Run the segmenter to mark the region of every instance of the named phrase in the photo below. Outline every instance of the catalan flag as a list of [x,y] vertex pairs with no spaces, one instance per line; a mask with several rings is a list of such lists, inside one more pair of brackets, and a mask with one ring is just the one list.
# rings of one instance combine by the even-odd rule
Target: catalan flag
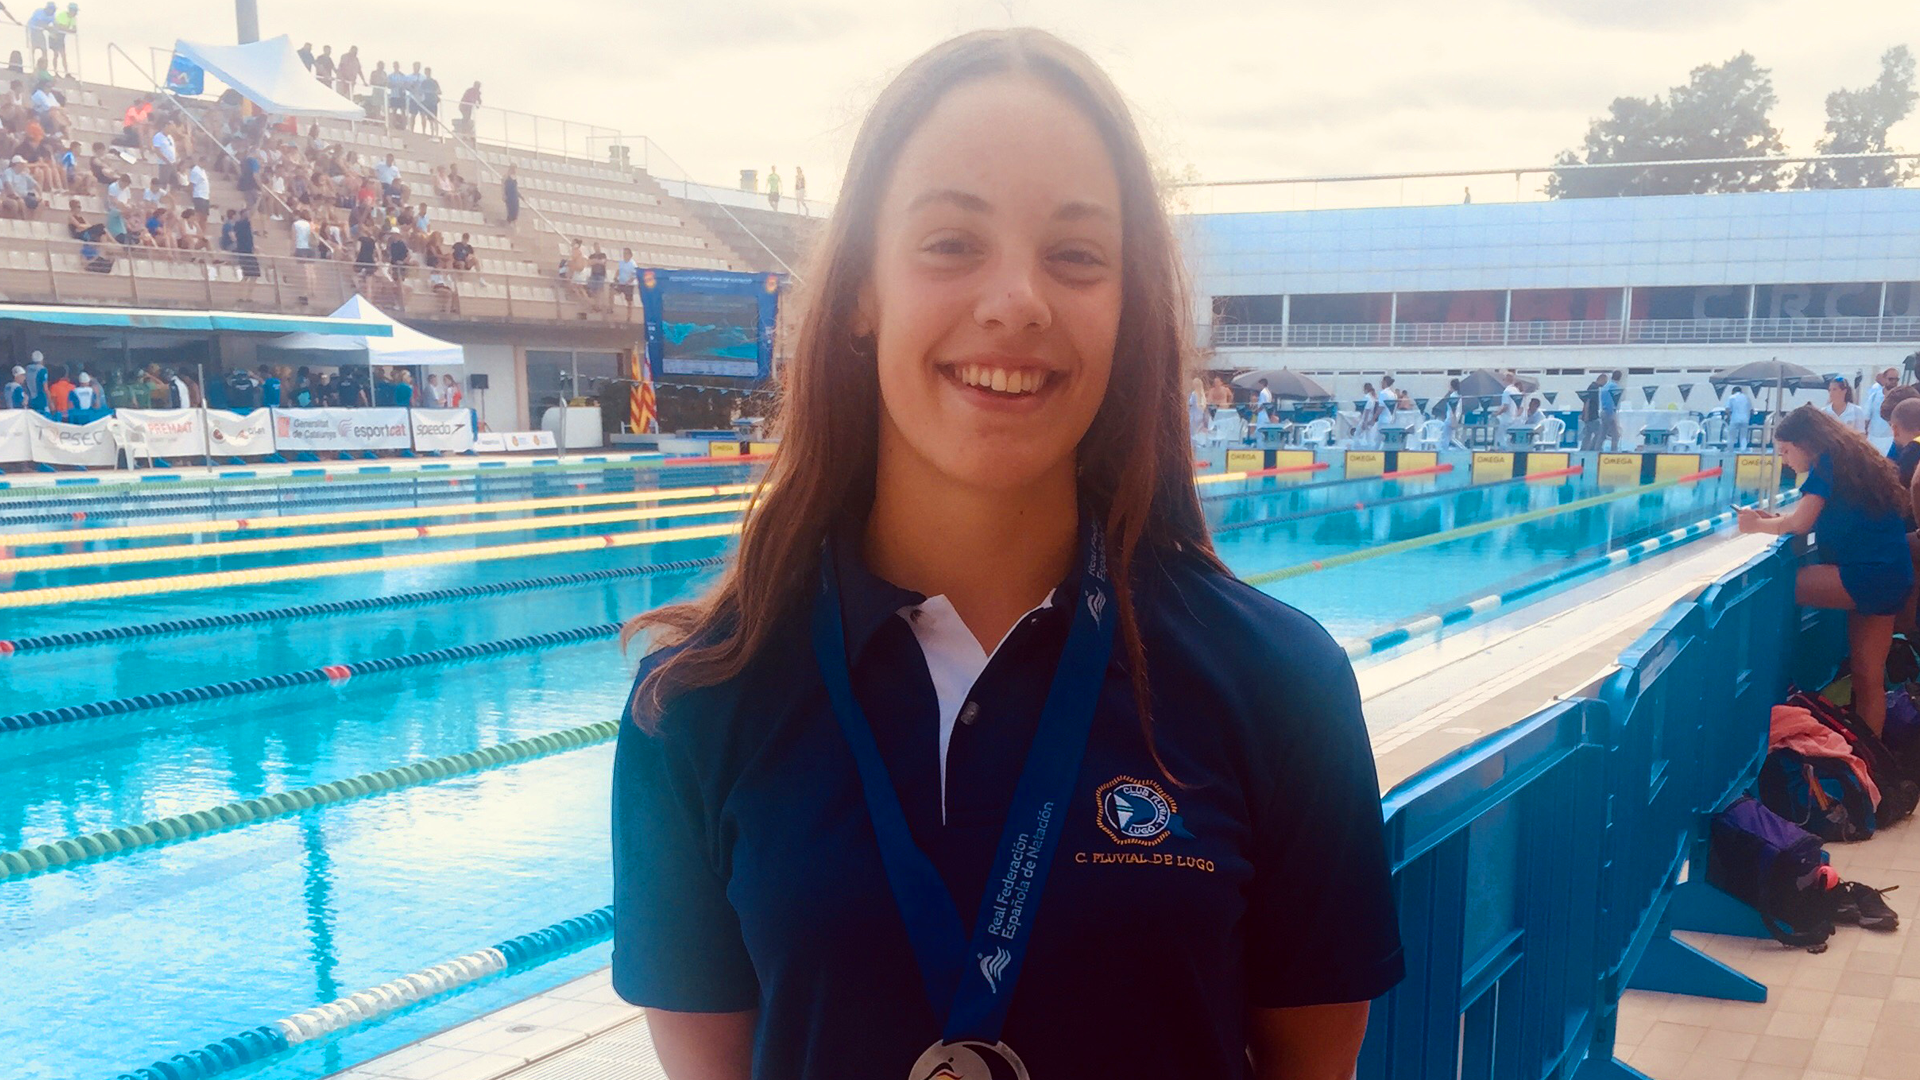
[[657,405],[650,370],[642,348],[635,347],[625,351],[630,383],[630,430],[636,433],[658,433]]

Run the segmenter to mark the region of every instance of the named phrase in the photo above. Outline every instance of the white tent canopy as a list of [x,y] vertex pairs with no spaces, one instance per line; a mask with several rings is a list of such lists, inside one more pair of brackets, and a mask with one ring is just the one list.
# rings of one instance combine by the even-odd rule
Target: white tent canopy
[[271,114],[352,120],[365,117],[362,109],[316,80],[299,58],[287,35],[243,45],[216,45],[177,40],[175,52],[198,65]]
[[361,356],[341,356],[342,360],[353,362],[363,359],[368,364],[398,366],[452,366],[465,364],[463,346],[440,340],[392,319],[360,295],[355,295],[333,313],[333,317],[361,319],[386,324],[393,330],[390,337],[331,334],[327,335],[303,332],[285,335],[271,340],[267,345],[276,349],[365,354]]

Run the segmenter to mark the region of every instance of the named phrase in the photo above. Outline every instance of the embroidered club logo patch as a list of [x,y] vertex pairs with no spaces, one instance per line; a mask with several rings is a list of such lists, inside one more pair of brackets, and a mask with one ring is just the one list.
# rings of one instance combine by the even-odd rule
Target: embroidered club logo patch
[[1155,782],[1121,775],[1101,785],[1095,791],[1099,829],[1116,843],[1149,846],[1157,845],[1169,835],[1192,838],[1181,822],[1175,801]]

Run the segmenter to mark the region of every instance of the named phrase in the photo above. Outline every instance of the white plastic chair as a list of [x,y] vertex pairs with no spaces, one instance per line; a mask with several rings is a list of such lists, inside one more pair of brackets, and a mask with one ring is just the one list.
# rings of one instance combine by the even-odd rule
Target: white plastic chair
[[1693,450],[1698,448],[1702,439],[1703,429],[1701,424],[1690,418],[1677,420],[1672,426],[1668,444],[1675,448]]
[[1447,428],[1445,420],[1431,419],[1421,424],[1415,443],[1415,448],[1423,450],[1442,450]]
[[1312,446],[1325,446],[1330,444],[1333,431],[1333,421],[1326,418],[1319,418],[1307,424],[1301,439],[1303,445]]
[[1227,444],[1238,444],[1244,437],[1244,423],[1238,413],[1232,409],[1223,407],[1217,410],[1213,418],[1213,440],[1216,445]]
[[1555,416],[1548,416],[1542,421],[1534,439],[1533,446],[1540,449],[1554,449],[1560,446],[1565,433],[1566,425],[1564,420]]

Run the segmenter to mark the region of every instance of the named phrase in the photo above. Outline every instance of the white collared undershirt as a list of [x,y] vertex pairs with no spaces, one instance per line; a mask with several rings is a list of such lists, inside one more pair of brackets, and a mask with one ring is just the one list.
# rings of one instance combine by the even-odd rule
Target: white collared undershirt
[[919,604],[902,607],[898,612],[911,628],[923,652],[938,702],[938,741],[941,819],[945,824],[948,750],[957,720],[976,682],[1012,633],[1034,613],[1052,607],[1052,593],[1013,624],[991,653],[986,651],[944,595],[931,597]]

